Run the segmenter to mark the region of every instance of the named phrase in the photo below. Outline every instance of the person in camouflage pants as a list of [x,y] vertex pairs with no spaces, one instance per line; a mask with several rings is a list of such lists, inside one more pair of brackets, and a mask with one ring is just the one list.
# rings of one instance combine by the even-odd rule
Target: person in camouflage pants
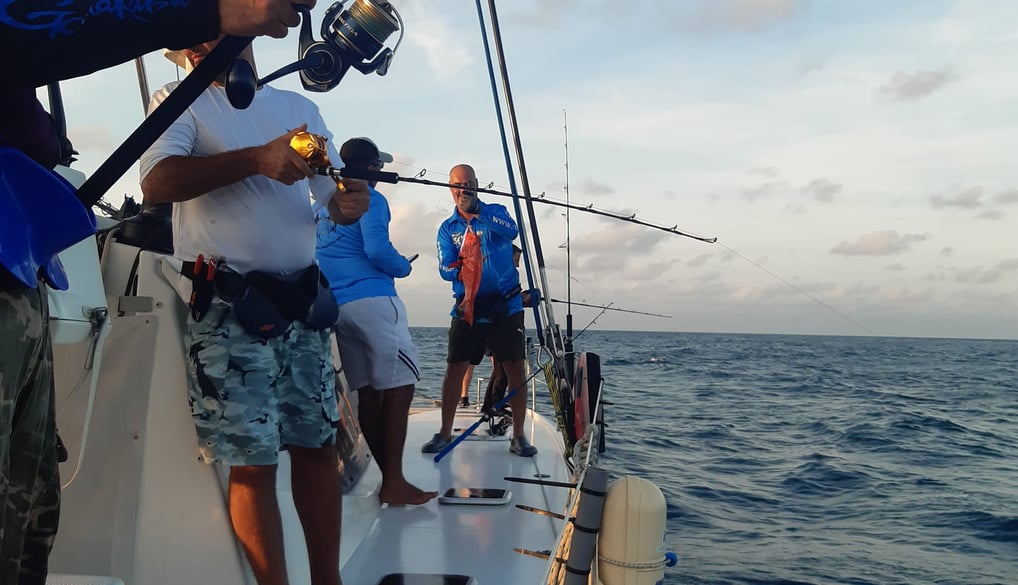
[[48,325],[48,308],[45,285],[30,289],[17,284],[4,282],[10,276],[4,275],[0,277],[0,343],[4,344],[0,356],[0,507],[0,584],[45,585],[49,556],[58,527],[60,494],[54,397],[52,353]]

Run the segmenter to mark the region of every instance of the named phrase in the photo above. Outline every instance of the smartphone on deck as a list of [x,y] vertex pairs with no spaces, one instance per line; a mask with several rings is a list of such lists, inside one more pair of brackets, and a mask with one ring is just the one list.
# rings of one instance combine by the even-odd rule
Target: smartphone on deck
[[505,489],[487,488],[448,488],[439,498],[439,503],[446,504],[487,505],[504,505],[509,503],[511,499],[511,492]]

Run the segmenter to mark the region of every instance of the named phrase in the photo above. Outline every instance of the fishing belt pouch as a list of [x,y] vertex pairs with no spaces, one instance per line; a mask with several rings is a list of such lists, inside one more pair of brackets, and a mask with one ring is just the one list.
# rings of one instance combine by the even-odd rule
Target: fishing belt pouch
[[[475,298],[474,305],[474,319],[485,319],[491,322],[497,322],[507,317],[509,308],[509,302],[516,296],[520,294],[520,287],[518,286],[508,293],[498,294],[480,295]],[[463,301],[462,297],[457,297],[457,306]]]
[[333,326],[338,318],[338,307],[327,280],[320,270],[318,264],[314,264],[305,269],[289,274],[276,274],[254,271],[242,275],[226,268],[218,270],[215,277],[215,292],[224,300],[231,303],[236,321],[248,332],[261,338],[268,339],[282,335],[293,322],[299,320],[312,329],[320,330]]

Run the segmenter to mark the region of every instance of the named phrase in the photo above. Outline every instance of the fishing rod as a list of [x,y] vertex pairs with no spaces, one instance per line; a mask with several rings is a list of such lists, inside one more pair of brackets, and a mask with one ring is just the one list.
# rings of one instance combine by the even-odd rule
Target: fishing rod
[[[502,84],[502,88],[514,145],[517,165],[522,187],[522,193],[526,206],[530,230],[533,240],[533,252],[535,256],[542,290],[546,291],[550,290],[543,250],[540,240],[540,235],[522,147],[517,116],[508,73],[495,0],[488,0],[488,11]],[[560,365],[561,376],[572,383],[572,374],[559,362],[565,353],[563,340],[555,320],[553,308],[550,303],[538,304],[545,310],[547,332],[552,336],[556,365]],[[497,93],[492,97],[497,101],[499,97]],[[535,307],[535,315],[539,314]]]
[[611,303],[608,305],[599,305],[573,301],[564,301],[553,298],[549,298],[548,301],[562,304],[569,303],[574,305],[605,310],[651,316],[666,318],[672,318],[671,315],[660,314],[648,312],[611,307]]
[[[702,236],[678,229],[678,224],[669,226],[637,218],[636,214],[627,215],[595,208],[593,204],[581,205],[563,202],[547,197],[543,193],[531,199],[536,202],[597,215],[663,231],[675,235],[692,239],[706,243],[717,243],[717,237]],[[349,178],[390,183],[406,182],[430,186],[451,188],[458,187],[445,182],[435,181],[422,178],[427,171],[422,171],[416,177],[403,176],[394,172],[382,171],[372,171],[360,168],[348,168],[336,169],[332,167],[320,167],[315,172],[337,178]],[[473,191],[504,197],[516,197],[514,193],[492,189],[490,182],[487,187],[476,187]]]
[[[490,85],[503,154],[510,188],[513,193],[517,192],[515,177],[507,140],[501,107],[498,97],[498,93],[481,1],[475,0]],[[519,199],[515,197],[512,198],[522,250],[529,250],[527,232],[524,228],[523,214]],[[534,276],[529,252],[522,255],[528,288],[534,289]],[[535,302],[533,309],[538,340],[541,345],[545,344],[544,334],[539,306]]]
[[574,371],[573,322],[571,288],[572,279],[571,274],[571,249],[570,212],[569,169],[567,110],[563,109],[564,153],[564,176],[565,180],[564,187],[566,202],[565,220],[566,226],[566,239],[565,243],[566,257],[566,289],[567,293],[566,308],[566,332],[564,340],[567,368],[570,372]]
[[602,316],[609,310],[611,310],[614,302],[610,302],[609,305],[601,307],[601,311],[591,319],[589,323],[578,333],[575,335],[574,340],[577,339],[584,333]]
[[481,413],[477,420],[464,430],[439,452],[433,458],[434,462],[438,463],[451,451],[460,443],[465,440],[482,424],[493,419],[499,411],[509,404],[510,400],[520,391],[526,392],[528,384],[544,369],[537,368],[518,386],[511,388],[504,397],[492,406],[490,410]]

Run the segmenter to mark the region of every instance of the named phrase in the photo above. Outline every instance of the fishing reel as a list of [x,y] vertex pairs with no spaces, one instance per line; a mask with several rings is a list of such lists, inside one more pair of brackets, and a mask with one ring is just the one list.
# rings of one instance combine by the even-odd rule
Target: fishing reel
[[291,138],[289,146],[312,168],[315,173],[333,178],[339,191],[345,191],[345,187],[341,181],[340,171],[333,167],[328,155],[327,144],[327,137],[309,132],[303,131],[297,133]]
[[[386,73],[404,35],[402,18],[391,3],[386,0],[354,0],[346,10],[342,0],[331,5],[327,10],[321,26],[322,41],[314,39],[311,29],[311,17],[309,9],[304,5],[294,6],[302,17],[298,46],[298,60],[258,80],[250,64],[243,60],[237,60],[231,67],[226,80],[226,92],[234,108],[243,109],[250,104],[258,87],[290,73],[299,72],[303,87],[308,91],[325,92],[335,88],[351,67],[365,74],[376,73],[383,77]],[[401,33],[392,49],[385,47],[384,43],[396,30]]]
[[328,156],[327,145],[327,138],[321,135],[303,131],[295,134],[290,141],[290,147],[300,155],[308,164],[313,169],[317,169],[331,166],[331,162]]
[[334,166],[328,155],[327,138],[324,136],[304,131],[295,134],[290,141],[290,147],[303,158],[317,175],[328,176],[335,180],[339,189],[343,192],[345,188],[341,182],[343,178],[385,182],[395,184],[400,180],[397,173],[370,170],[366,168],[354,166],[342,166],[338,168]]

